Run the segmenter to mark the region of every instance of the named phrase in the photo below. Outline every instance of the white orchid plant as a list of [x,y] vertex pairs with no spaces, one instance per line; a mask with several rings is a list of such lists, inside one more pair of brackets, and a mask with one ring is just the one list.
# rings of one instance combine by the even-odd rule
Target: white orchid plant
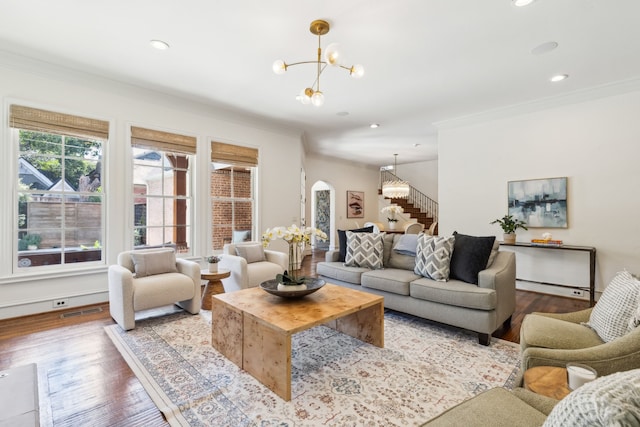
[[288,227],[281,226],[267,229],[262,235],[262,243],[264,247],[267,247],[271,241],[279,239],[286,241],[289,245],[289,269],[282,274],[277,275],[276,278],[280,283],[287,285],[298,285],[304,283],[305,277],[298,278],[294,268],[297,264],[297,259],[298,253],[297,246],[301,243],[310,243],[313,235],[317,239],[325,241],[327,237],[326,233],[319,229],[310,227],[301,228],[294,224]]
[[398,220],[395,216],[396,214],[403,213],[404,211],[402,207],[398,205],[388,205],[390,206],[385,206],[381,211],[381,213],[385,213],[389,215],[386,219],[390,222],[397,222]]

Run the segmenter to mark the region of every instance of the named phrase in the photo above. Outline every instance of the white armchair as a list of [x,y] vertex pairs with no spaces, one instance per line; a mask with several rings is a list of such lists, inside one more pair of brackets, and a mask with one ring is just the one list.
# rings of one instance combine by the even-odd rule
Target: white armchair
[[109,266],[108,274],[110,313],[112,318],[125,330],[135,329],[135,312],[175,303],[190,313],[195,314],[199,312],[201,305],[201,291],[200,268],[199,263],[176,258],[173,249],[153,249],[151,250],[139,250],[123,252],[118,255],[117,264]]
[[[231,273],[229,277],[222,280],[223,286],[226,292],[231,292],[239,290],[258,286],[262,282],[273,279],[279,274],[283,273],[288,267],[288,254],[276,251],[263,249],[261,242],[245,242],[247,243],[229,244],[225,244],[223,248],[223,255],[219,265],[220,269],[227,270]],[[237,247],[241,247],[240,251],[245,253],[246,257],[238,256],[237,251]]]

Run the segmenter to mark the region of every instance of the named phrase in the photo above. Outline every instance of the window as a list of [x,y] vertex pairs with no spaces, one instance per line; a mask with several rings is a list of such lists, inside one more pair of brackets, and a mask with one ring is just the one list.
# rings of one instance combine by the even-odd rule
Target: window
[[196,152],[196,138],[175,134],[136,127],[131,127],[131,136],[133,163],[133,192],[134,214],[133,244],[135,248],[168,246],[175,248],[178,253],[191,254],[191,222],[192,200],[190,165]]
[[15,234],[17,238],[15,268],[22,271],[41,266],[64,266],[102,260],[103,256],[104,214],[103,203],[105,195],[102,184],[104,178],[101,166],[103,147],[108,138],[108,122],[15,105],[10,106],[10,125],[13,139],[18,147],[18,174],[15,192],[16,207]]
[[213,251],[221,250],[225,243],[234,243],[252,240],[257,240],[258,236],[254,236],[255,230],[255,185],[257,170],[258,151],[255,149],[216,142],[211,142],[211,183],[212,235]]

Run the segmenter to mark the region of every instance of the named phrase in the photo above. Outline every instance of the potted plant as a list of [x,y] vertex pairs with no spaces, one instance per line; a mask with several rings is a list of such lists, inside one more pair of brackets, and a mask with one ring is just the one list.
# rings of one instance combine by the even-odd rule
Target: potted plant
[[209,264],[209,272],[214,273],[218,272],[218,263],[221,259],[221,256],[212,255],[207,257],[207,261]]
[[504,243],[509,244],[515,244],[516,240],[516,231],[519,227],[525,230],[529,230],[528,229],[525,222],[521,220],[513,218],[513,215],[506,215],[501,218],[493,221],[489,224],[494,224],[498,223],[504,231],[503,237]]
[[402,207],[397,205],[390,205],[384,207],[381,211],[381,213],[387,213],[388,215],[387,219],[389,226],[389,230],[394,230],[398,221],[395,215],[404,211]]
[[21,240],[23,241],[26,246],[28,250],[34,250],[38,249],[42,239],[40,235],[38,234],[26,234]]

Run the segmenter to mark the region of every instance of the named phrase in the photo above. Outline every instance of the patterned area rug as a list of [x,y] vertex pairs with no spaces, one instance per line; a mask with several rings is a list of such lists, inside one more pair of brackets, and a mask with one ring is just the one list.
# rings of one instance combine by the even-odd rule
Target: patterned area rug
[[182,313],[138,321],[135,330],[125,332],[116,325],[105,327],[106,331],[171,425],[291,427],[298,426],[416,426],[460,402],[484,390],[498,386],[511,388],[518,372],[519,349],[516,344],[493,338],[490,347],[478,345],[476,334],[391,311],[385,311],[385,349],[378,348],[324,326],[319,326],[294,335],[292,339],[292,400],[287,403],[211,347],[211,315],[207,310],[198,315]]

